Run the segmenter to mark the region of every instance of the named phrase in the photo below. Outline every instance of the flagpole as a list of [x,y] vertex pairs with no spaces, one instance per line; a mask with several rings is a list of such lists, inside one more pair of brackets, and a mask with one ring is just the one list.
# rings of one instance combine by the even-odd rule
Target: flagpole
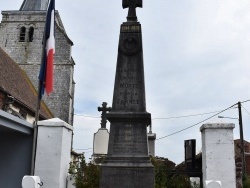
[[[35,171],[35,165],[36,155],[37,143],[38,127],[38,123],[40,114],[41,98],[41,87],[42,87],[40,79],[38,79],[38,88],[37,101],[36,108],[35,119],[33,127],[33,141],[32,154],[31,171],[31,175],[33,175],[34,177]],[[42,49],[42,56],[41,60],[40,69],[40,71],[43,65],[45,49],[46,44],[45,39],[45,35],[43,36]],[[45,26],[45,31],[46,29],[46,24]]]
[[[40,114],[40,110],[42,94],[42,86],[43,82],[42,84],[39,78],[38,80],[38,89],[37,100],[35,116],[35,120],[33,124],[33,141],[32,154],[31,171],[31,175],[34,176],[35,174],[35,167],[36,155],[37,145],[38,127],[38,123]],[[44,58],[44,56],[46,45],[46,40],[45,42],[46,35],[45,37],[46,26],[47,16],[48,12],[47,10],[46,16],[44,32],[42,44],[42,55],[41,60],[40,69],[41,71],[43,64],[45,56]]]
[[33,141],[32,154],[31,171],[31,175],[34,176],[35,174],[35,163],[36,157],[37,141],[38,129],[38,125],[37,125],[39,120],[40,108],[41,100],[39,94],[40,96],[41,86],[40,82],[39,80],[38,89],[37,104],[36,108],[35,119],[33,129]]

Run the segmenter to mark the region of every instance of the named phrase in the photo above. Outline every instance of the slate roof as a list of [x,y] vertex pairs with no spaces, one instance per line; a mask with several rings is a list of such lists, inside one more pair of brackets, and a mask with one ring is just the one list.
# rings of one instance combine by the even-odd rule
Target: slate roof
[[48,2],[48,0],[24,0],[20,8],[20,11],[42,11],[47,10]]
[[[4,50],[0,47],[0,88],[1,90],[15,98],[15,102],[19,103],[21,105],[26,107],[34,113],[35,113],[36,109],[37,99],[37,92],[25,72],[8,56]],[[41,112],[40,117],[42,114],[43,118],[48,119],[53,117],[53,115],[45,104],[42,101],[41,106]]]

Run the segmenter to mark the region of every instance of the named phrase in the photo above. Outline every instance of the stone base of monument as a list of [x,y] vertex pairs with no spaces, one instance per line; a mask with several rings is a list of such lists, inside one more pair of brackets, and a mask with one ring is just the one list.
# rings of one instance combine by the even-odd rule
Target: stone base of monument
[[[100,188],[153,188],[154,186],[154,169],[152,165],[153,164],[137,164],[132,165],[131,163],[131,166],[117,166],[117,165],[113,167],[110,165],[104,167],[106,168],[102,168],[101,184]],[[145,167],[141,166],[145,165]]]
[[101,173],[100,188],[154,188],[154,168],[150,161],[148,153],[147,136],[147,126],[150,122],[151,118],[151,114],[146,112],[142,113],[114,113],[110,112],[112,113],[107,114],[107,119],[111,122],[109,144],[107,157],[105,161],[101,167]]

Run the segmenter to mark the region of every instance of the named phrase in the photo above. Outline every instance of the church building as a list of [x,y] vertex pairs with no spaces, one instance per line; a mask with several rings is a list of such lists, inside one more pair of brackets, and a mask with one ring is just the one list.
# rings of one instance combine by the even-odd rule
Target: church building
[[[40,68],[42,52],[42,44],[45,22],[47,6],[48,6],[49,0],[24,0],[18,11],[2,11],[2,20],[0,24],[0,46],[25,72],[31,81],[36,90],[38,86],[38,76]],[[57,117],[73,126],[73,119],[74,109],[73,105],[74,101],[74,88],[75,84],[73,78],[75,64],[71,54],[71,50],[73,43],[67,35],[59,14],[56,10],[55,17],[55,49],[54,72],[54,91],[48,96],[45,94],[42,98],[52,113],[54,117]]]

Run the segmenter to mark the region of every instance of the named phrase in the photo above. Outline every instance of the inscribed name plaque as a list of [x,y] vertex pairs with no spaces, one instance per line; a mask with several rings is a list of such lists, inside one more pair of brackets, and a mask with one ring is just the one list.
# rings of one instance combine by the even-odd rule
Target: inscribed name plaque
[[119,126],[119,129],[112,129],[113,133],[111,138],[112,140],[113,138],[114,142],[110,147],[110,155],[111,153],[113,157],[124,157],[143,156],[147,155],[148,150],[147,149],[147,140],[143,139],[145,138],[140,135],[145,133],[143,129],[144,125],[137,124],[117,123],[116,126]]

